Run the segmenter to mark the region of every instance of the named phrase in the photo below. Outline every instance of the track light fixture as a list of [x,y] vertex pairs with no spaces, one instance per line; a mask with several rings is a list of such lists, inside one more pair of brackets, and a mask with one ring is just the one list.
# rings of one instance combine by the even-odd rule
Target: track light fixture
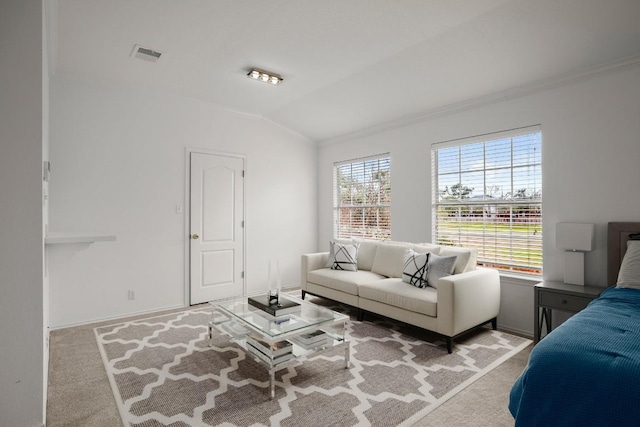
[[273,73],[262,70],[256,69],[252,69],[247,75],[249,78],[267,83],[274,85],[278,85],[283,81],[282,77]]

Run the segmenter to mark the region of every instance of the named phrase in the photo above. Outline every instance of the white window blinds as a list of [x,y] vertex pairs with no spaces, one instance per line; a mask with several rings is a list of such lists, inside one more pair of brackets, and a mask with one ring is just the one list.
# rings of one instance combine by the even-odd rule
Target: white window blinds
[[387,154],[335,163],[333,176],[334,182],[334,237],[339,238],[360,237],[364,238],[385,239],[390,237],[391,231],[391,214],[390,210],[391,192],[391,183],[390,179],[391,167],[391,157]]
[[478,264],[511,272],[538,275],[542,273],[542,229],[541,132],[539,126],[488,135],[483,137],[436,144],[432,146],[433,196],[433,243],[478,248]]

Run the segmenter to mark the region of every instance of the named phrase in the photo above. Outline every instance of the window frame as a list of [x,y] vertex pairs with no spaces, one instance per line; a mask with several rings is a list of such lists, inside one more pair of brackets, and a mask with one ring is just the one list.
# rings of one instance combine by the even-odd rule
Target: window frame
[[[542,176],[542,130],[540,125],[532,126],[433,144],[431,148],[432,183],[432,243],[437,244],[449,244],[478,249],[478,265],[497,269],[503,274],[512,274],[523,277],[538,278],[542,276],[543,259],[542,246],[543,209],[542,200],[543,189]],[[487,166],[487,144],[496,143],[510,138],[509,166]],[[488,190],[494,186],[488,186],[487,172],[494,173],[499,170],[503,172],[508,170],[510,177],[510,192],[494,199]],[[534,134],[534,154],[531,160],[514,163],[514,139]],[[529,195],[520,193],[514,182],[514,169],[533,168],[534,190],[538,182],[540,187]],[[465,199],[465,191],[472,187],[464,185],[462,175],[471,171],[482,175],[482,194],[478,200]],[[472,144],[482,144],[482,167],[473,168],[463,165],[462,147]],[[438,153],[455,147],[459,148],[457,171],[452,169],[447,172],[439,173]],[[440,178],[446,175],[454,176],[459,174],[456,192],[447,193],[451,199],[442,201]],[[442,214],[445,209],[453,213],[458,220],[446,221]],[[472,230],[478,223],[482,224],[480,230]],[[463,226],[473,222],[475,226]],[[458,229],[456,237],[455,223]],[[540,149],[536,156],[535,149]],[[451,229],[444,226],[451,224]]]
[[[388,152],[375,155],[336,162],[333,165],[333,238],[357,238],[381,240],[389,239],[391,234],[391,156]],[[351,172],[348,178],[353,180],[354,174],[362,173],[363,177],[362,185],[369,185],[375,182],[374,178],[368,179],[365,175],[373,169],[366,167],[373,162],[378,162],[373,171],[381,172],[387,172],[386,182],[387,186],[386,197],[383,197],[382,188],[378,189],[376,203],[353,203],[341,204],[343,199],[340,195],[342,190],[338,171],[346,166],[350,166]],[[360,228],[354,227],[351,221],[353,212],[362,209],[362,224]],[[376,211],[376,221],[374,225],[366,224],[367,214],[364,210]],[[347,226],[343,226],[344,222],[340,220],[340,211],[350,211]],[[367,199],[367,195],[358,191],[354,192],[352,184],[349,193]],[[384,214],[380,215],[383,210],[387,210],[387,223],[381,223]],[[377,182],[382,183],[381,179]]]

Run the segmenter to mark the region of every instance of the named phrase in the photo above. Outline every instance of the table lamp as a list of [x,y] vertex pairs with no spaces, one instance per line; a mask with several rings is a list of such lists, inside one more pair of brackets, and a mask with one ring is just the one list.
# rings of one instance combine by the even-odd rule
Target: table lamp
[[564,282],[569,284],[584,285],[584,252],[593,250],[594,230],[594,224],[561,222],[556,225],[556,247],[565,250],[564,259]]

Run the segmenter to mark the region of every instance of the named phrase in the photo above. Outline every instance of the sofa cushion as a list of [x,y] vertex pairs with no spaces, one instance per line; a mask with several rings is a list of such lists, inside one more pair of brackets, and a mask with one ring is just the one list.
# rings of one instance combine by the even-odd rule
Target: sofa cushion
[[439,256],[431,253],[429,256],[426,277],[428,285],[437,289],[438,281],[443,277],[449,276],[453,273],[458,257],[453,255],[449,256]]
[[361,244],[358,251],[357,265],[359,270],[366,270],[371,271],[375,257],[378,245],[381,243],[377,240],[366,239],[362,239],[354,238],[353,242]]
[[433,317],[437,316],[437,290],[429,287],[423,288],[418,288],[410,285],[397,278],[390,278],[362,284],[359,286],[359,293],[360,297],[414,312],[428,315]]
[[477,262],[477,249],[472,249],[459,247],[443,246],[440,251],[439,256],[448,256],[455,255],[459,258],[456,261],[454,269],[454,274],[457,274],[469,271],[475,270]]
[[[329,261],[331,262],[330,268],[334,270],[357,271],[357,261],[359,244],[356,243],[352,244],[342,244],[335,242],[330,242],[331,250]],[[333,254],[333,258],[331,258],[331,254]]]
[[408,250],[405,256],[405,259],[402,276],[403,283],[404,282],[420,288],[424,288],[428,285],[427,278],[427,274],[428,264],[431,254],[427,253],[421,254],[417,253],[412,250]]
[[369,271],[362,270],[354,272],[349,271],[333,270],[326,268],[321,269],[312,271],[307,274],[307,281],[329,288],[356,295],[358,295],[358,286],[363,283],[367,283],[382,279],[385,277]]
[[406,254],[410,247],[408,244],[394,244],[382,242],[378,246],[371,271],[388,277],[401,278]]
[[441,250],[441,246],[435,245],[428,243],[419,243],[421,244],[416,244],[412,245],[411,249],[416,252],[419,253],[430,253],[439,254]]

